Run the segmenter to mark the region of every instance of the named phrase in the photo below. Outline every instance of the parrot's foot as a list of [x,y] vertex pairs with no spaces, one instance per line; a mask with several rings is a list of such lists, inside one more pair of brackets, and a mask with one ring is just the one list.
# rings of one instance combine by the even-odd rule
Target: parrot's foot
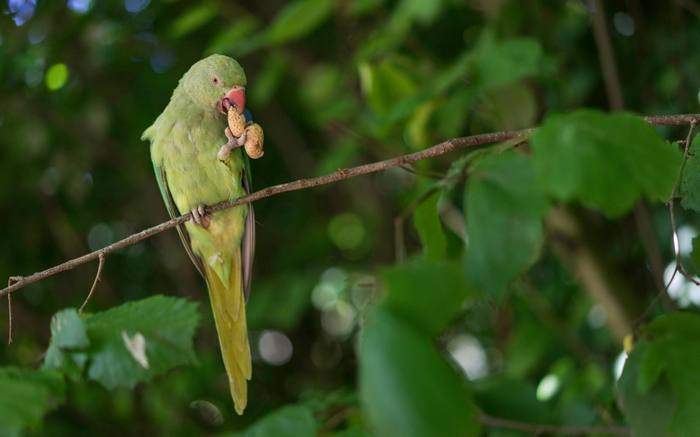
[[217,154],[217,158],[221,161],[226,161],[229,157],[232,150],[236,148],[240,147],[244,144],[240,142],[240,138],[244,138],[244,134],[238,138],[234,136],[228,126],[225,130],[225,134],[227,138],[227,143],[221,146]]
[[209,216],[206,212],[203,205],[199,205],[191,210],[192,218],[191,220],[196,224],[201,226],[204,228],[208,228],[210,224],[211,220]]
[[228,142],[227,144],[231,144],[233,148],[240,147],[244,145],[246,141],[246,131],[241,131],[243,132],[238,135],[233,134],[231,130],[228,126],[225,130],[225,134],[227,138]]

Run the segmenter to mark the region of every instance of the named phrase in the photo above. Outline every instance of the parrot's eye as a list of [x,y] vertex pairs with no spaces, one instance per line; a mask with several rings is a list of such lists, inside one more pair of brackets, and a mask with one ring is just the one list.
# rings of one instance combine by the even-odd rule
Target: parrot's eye
[[218,77],[217,76],[213,76],[212,79],[213,84],[218,85],[220,81]]

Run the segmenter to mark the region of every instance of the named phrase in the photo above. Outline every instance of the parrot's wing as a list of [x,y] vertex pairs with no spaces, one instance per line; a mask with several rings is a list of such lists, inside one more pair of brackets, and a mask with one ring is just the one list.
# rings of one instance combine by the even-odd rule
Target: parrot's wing
[[[249,209],[247,215],[242,243],[242,263],[244,292],[246,300],[248,299],[251,287],[252,273],[255,250],[255,216],[252,203],[248,204]],[[249,159],[245,156],[245,166],[242,180],[244,189],[247,196],[251,191],[252,182]]]
[[[178,217],[182,214],[177,208],[175,204],[167,182],[167,176],[164,169],[154,162],[154,168],[157,181],[169,215],[172,218]],[[182,224],[178,224],[176,228],[188,255],[195,266],[201,275],[204,276],[204,269],[200,258],[196,256],[192,250],[190,240],[187,232]]]

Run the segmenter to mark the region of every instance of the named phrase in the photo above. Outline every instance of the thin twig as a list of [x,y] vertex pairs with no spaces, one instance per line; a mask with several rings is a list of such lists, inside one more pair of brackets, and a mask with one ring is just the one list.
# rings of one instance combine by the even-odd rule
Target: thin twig
[[[232,201],[224,201],[205,208],[206,213],[212,213],[283,193],[322,186],[359,176],[374,173],[426,159],[443,155],[455,151],[527,136],[533,132],[534,128],[515,131],[504,131],[450,139],[421,151],[384,160],[345,169],[340,169],[332,173],[318,177],[298,180],[265,188]],[[100,254],[108,255],[113,252],[135,244],[161,232],[173,228],[190,220],[191,212],[180,216],[144,230],[95,251],[28,276],[20,277],[18,281],[0,291],[0,297],[4,296],[28,285],[94,260],[98,259]],[[679,115],[649,116],[642,118],[649,123],[656,125],[679,126],[700,122],[700,114],[677,114]]]
[[677,271],[689,281],[696,285],[700,285],[700,281],[692,277],[685,268],[682,262],[680,250],[680,244],[678,236],[677,227],[675,218],[674,207],[674,203],[671,199],[668,203],[670,219],[671,223],[672,231],[672,237],[673,241],[676,266]]
[[[607,24],[603,2],[599,0],[590,0],[593,32],[597,48],[601,71],[610,108],[614,111],[624,110],[625,105],[616,57]],[[664,307],[671,310],[676,308],[673,301],[668,295],[667,290],[663,283],[663,262],[658,242],[654,233],[649,212],[643,200],[639,200],[634,206],[634,216],[638,233],[648,259],[651,275],[658,291],[654,301],[661,297]]]
[[481,412],[480,417],[480,421],[487,426],[495,428],[500,428],[521,431],[538,435],[545,433],[571,435],[611,434],[618,435],[630,435],[630,429],[620,426],[561,426],[555,425],[535,424],[494,417]]
[[8,339],[7,344],[9,345],[11,344],[13,339],[12,324],[13,317],[12,306],[12,295],[8,294],[7,298],[8,312]]
[[[7,345],[11,344],[13,340],[13,326],[12,328],[13,321],[12,298],[11,294],[8,294],[7,298],[8,316],[8,334]],[[18,277],[9,277],[8,280],[8,287],[10,286],[18,280]]]
[[95,278],[92,285],[90,290],[86,298],[80,308],[78,312],[82,313],[85,307],[93,295],[98,283],[101,279],[102,272],[106,257],[104,253],[99,253],[98,258],[99,262]]
[[677,271],[683,275],[688,280],[692,282],[696,285],[700,285],[700,281],[697,280],[690,275],[685,268],[682,262],[680,250],[680,244],[677,229],[674,209],[675,199],[676,198],[679,186],[682,182],[683,175],[689,156],[689,151],[694,130],[697,122],[693,121],[690,125],[684,146],[683,160],[680,169],[678,178],[673,188],[668,204],[670,219],[672,230],[672,235],[676,267]]
[[684,149],[683,158],[677,179],[672,189],[672,193],[667,204],[669,211],[669,215],[672,232],[672,244],[674,249],[675,267],[671,276],[665,285],[663,289],[659,291],[642,313],[637,318],[634,323],[635,327],[639,325],[648,315],[658,300],[663,296],[670,298],[668,291],[676,276],[679,273],[687,279],[696,285],[700,285],[700,282],[691,276],[683,266],[680,250],[680,244],[678,236],[675,214],[674,209],[676,196],[683,177],[684,170],[689,156],[689,150],[691,143],[693,131],[697,123],[696,121],[691,121],[687,136],[683,143]]
[[[395,254],[396,262],[400,263],[404,261],[406,255],[404,233],[404,223],[414,212],[418,207],[422,203],[445,186],[451,183],[456,183],[464,181],[467,175],[467,165],[458,174],[452,175],[442,175],[441,180],[436,183],[422,193],[407,206],[403,210],[394,220]],[[405,168],[403,165],[401,168]]]

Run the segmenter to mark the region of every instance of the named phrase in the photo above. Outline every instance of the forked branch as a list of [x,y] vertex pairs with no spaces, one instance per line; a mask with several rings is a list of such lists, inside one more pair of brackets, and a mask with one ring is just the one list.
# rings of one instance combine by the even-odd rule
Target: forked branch
[[[404,166],[418,161],[443,155],[456,150],[474,148],[478,146],[500,142],[520,137],[525,137],[534,132],[534,128],[521,130],[496,132],[450,139],[421,151],[354,167],[339,170],[323,176],[298,180],[268,187],[232,201],[224,201],[204,208],[208,214],[287,192],[307,189],[329,184],[363,175],[379,172],[391,168]],[[13,277],[14,281],[5,288],[0,291],[0,298],[30,284],[34,283],[89,262],[100,259],[113,252],[135,244],[161,232],[175,227],[191,219],[191,214],[187,213],[134,234],[100,249],[36,273],[26,276]],[[700,122],[700,114],[680,114],[676,115],[650,116],[643,118],[649,123],[655,125],[682,126]]]

